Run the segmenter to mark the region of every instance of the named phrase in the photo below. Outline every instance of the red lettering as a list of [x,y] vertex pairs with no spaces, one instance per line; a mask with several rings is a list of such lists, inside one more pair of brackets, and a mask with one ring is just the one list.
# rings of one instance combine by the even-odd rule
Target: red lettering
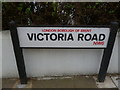
[[101,42],[99,41],[95,42],[93,42],[93,45],[104,45],[104,41]]

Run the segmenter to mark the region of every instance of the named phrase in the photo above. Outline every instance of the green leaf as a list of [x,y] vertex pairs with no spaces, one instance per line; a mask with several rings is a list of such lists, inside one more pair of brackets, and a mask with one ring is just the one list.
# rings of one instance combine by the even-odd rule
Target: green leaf
[[97,5],[101,3],[99,2],[94,3]]
[[22,7],[20,7],[16,8],[20,11],[22,10]]
[[54,12],[52,12],[52,16],[55,16],[56,13]]
[[107,13],[112,14],[116,11],[112,10]]
[[23,7],[23,6],[22,2],[21,4],[18,5],[22,7]]
[[52,5],[54,11],[56,12],[57,11],[58,3],[53,2]]
[[31,12],[29,7],[28,9],[27,7],[26,12],[26,13],[30,13]]

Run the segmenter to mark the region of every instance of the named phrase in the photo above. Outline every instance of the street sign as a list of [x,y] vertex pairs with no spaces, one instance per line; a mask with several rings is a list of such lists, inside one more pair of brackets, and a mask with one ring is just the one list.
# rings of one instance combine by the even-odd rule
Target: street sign
[[32,47],[51,48],[49,47],[54,48],[52,47],[57,48],[55,47],[60,48],[106,48],[109,36],[110,28],[87,27],[59,27],[55,26],[57,27],[17,27],[18,34],[20,43],[20,47]]
[[112,52],[114,45],[115,40],[118,28],[118,23],[116,22],[110,22],[112,23],[108,26],[92,26],[88,25],[84,26],[19,26],[17,27],[14,21],[11,21],[10,24],[11,40],[12,38],[13,47],[16,59],[17,66],[21,83],[22,84],[26,84],[27,82],[27,76],[25,68],[24,59],[22,49],[32,48],[37,49],[47,49],[45,48],[52,49],[75,49],[104,49],[101,63],[98,75],[98,81],[100,82],[104,82],[109,64]]

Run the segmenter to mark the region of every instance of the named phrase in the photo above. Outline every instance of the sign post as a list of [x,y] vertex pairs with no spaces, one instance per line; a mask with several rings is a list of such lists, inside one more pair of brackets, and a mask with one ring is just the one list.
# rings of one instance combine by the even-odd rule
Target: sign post
[[118,23],[116,22],[111,22],[111,26],[110,30],[111,28],[109,38],[107,46],[108,47],[104,49],[104,51],[102,59],[101,66],[99,71],[98,78],[99,82],[104,82],[107,71],[109,64],[112,52],[115,40],[118,28]]
[[59,49],[104,49],[103,57],[102,60],[101,65],[98,76],[98,81],[100,82],[104,82],[108,67],[114,44],[118,28],[118,23],[116,22],[111,23],[111,26],[87,26],[89,25],[83,26],[22,26],[16,27],[15,22],[13,21],[11,22],[10,23],[10,28],[13,45],[15,55],[18,69],[19,74],[20,78],[21,84],[23,84],[27,83],[27,77],[25,69],[24,59],[23,56],[22,49],[32,48],[37,49]]
[[27,84],[27,77],[25,67],[23,55],[22,49],[20,47],[18,36],[16,25],[14,21],[11,21],[10,24],[10,29],[11,37],[13,45],[14,52],[16,60],[18,71],[20,79],[21,84]]

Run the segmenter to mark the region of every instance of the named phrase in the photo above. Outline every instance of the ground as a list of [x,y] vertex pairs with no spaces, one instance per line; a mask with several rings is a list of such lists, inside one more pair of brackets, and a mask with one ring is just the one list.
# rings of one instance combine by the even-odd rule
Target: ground
[[9,78],[5,79],[5,77],[2,81],[2,88],[118,88],[118,83],[117,83],[119,79],[118,80],[118,76],[107,76],[105,82],[103,83],[99,83],[97,80],[97,76],[62,76],[58,77],[45,77],[35,78],[31,78],[28,80],[28,84],[26,85],[21,85],[19,81],[19,79],[15,78],[11,78],[7,79]]

